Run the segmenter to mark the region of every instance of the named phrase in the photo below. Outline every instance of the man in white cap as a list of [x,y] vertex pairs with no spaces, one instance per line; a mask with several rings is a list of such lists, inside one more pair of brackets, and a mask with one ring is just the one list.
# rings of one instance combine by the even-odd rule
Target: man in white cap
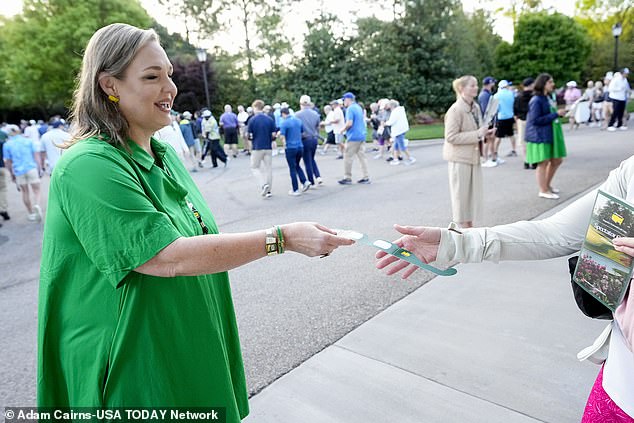
[[498,84],[498,91],[493,97],[497,103],[497,108],[495,140],[493,143],[493,150],[491,159],[484,163],[482,167],[494,167],[505,162],[498,157],[498,152],[502,139],[506,138],[510,138],[512,151],[508,154],[508,158],[517,156],[516,149],[516,142],[514,134],[514,125],[515,121],[514,114],[514,106],[515,96],[511,88],[511,83],[507,80],[502,79]]
[[344,102],[340,99],[331,101],[333,116],[331,122],[335,138],[335,144],[338,146],[339,154],[335,159],[343,159],[344,151],[344,136],[343,131],[346,124],[344,115],[342,107]]
[[[32,140],[21,135],[19,127],[15,125],[8,125],[5,129],[9,137],[7,142],[3,146],[3,156],[5,164],[13,182],[17,184],[22,194],[23,202],[28,212],[28,221],[42,221],[42,212],[40,206],[40,177],[37,163],[40,163],[39,151],[35,146]],[[31,199],[30,191],[33,191],[33,199]]]
[[217,161],[218,159],[223,162],[225,167],[228,165],[228,158],[226,153],[220,145],[220,138],[219,125],[209,109],[202,112],[202,134],[205,141],[200,163],[201,168],[207,154],[211,154],[212,167],[218,167]]
[[64,129],[64,121],[57,119],[50,124],[51,129],[46,132],[40,139],[42,148],[41,151],[42,155],[41,162],[48,161],[48,173],[51,175],[61,155],[62,151],[59,146],[63,145],[71,139],[71,135],[66,131]]

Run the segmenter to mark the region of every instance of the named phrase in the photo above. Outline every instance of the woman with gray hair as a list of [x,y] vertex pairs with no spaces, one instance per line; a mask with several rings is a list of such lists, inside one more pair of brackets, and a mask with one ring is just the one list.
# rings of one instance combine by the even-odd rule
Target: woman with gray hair
[[453,220],[463,228],[473,227],[473,223],[481,214],[483,190],[482,185],[482,174],[480,161],[482,144],[486,136],[494,132],[494,128],[488,128],[483,122],[478,102],[474,100],[478,93],[478,84],[475,76],[467,75],[456,79],[452,84],[457,97],[456,102],[450,107],[445,116],[445,141],[443,149],[443,158],[448,161],[449,171],[449,183],[452,207]]
[[170,122],[170,113],[177,90],[171,79],[173,68],[154,31],[140,29],[124,24],[112,24],[97,31],[91,38],[85,52],[72,107],[73,136],[51,179],[48,212],[44,233],[39,295],[38,366],[38,405],[42,407],[220,407],[225,409],[226,422],[237,423],[248,414],[246,383],[227,271],[270,255],[293,251],[309,256],[328,255],[339,246],[352,243],[317,223],[294,223],[246,233],[220,234],[205,200],[172,148],[151,135]]

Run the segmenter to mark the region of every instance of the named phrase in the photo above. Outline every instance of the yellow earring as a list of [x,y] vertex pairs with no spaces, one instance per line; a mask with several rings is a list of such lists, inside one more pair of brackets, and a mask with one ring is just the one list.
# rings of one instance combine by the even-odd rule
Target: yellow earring
[[108,99],[112,102],[114,103],[118,103],[119,102],[119,98],[112,95],[108,95]]

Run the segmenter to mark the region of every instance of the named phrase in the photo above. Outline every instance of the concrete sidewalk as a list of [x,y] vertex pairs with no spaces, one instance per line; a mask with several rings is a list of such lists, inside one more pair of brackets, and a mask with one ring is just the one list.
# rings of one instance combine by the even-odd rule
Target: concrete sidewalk
[[438,277],[356,329],[276,381],[250,400],[251,412],[245,423],[336,422],[355,423],[390,422],[411,423],[482,422],[534,422],[571,423],[580,421],[586,399],[599,368],[589,363],[576,361],[576,352],[591,343],[608,322],[586,319],[576,307],[571,291],[566,258],[539,262],[509,262],[498,264],[459,265],[457,276],[449,278]]

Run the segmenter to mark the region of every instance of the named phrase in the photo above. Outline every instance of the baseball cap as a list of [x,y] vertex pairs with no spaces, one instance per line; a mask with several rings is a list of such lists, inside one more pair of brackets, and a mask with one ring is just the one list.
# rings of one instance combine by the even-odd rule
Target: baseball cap
[[63,125],[63,121],[61,120],[56,120],[50,125],[54,128],[58,128]]
[[192,116],[191,112],[187,111],[184,111],[186,112],[182,112],[184,113],[182,114],[185,119],[191,119],[192,117]]
[[566,86],[569,87],[577,87],[577,85],[576,81],[570,81],[566,83]]
[[202,116],[205,117],[210,117],[212,114],[210,110],[205,110],[204,112],[203,110]]
[[623,67],[622,74],[629,74],[630,72],[629,68],[625,67],[624,69]]
[[507,87],[511,85],[511,83],[509,81],[505,80],[500,80],[498,84],[498,88],[502,89]]
[[280,103],[275,103],[273,106],[274,109],[280,109],[281,107]]
[[354,94],[350,92],[347,92],[343,94],[342,98],[345,99],[355,99],[355,95]]
[[282,113],[280,114],[284,114],[289,115],[290,113],[289,108],[287,107],[282,107],[280,112]]
[[21,132],[19,127],[17,125],[13,124],[9,124],[3,128],[3,131],[9,135],[17,134]]
[[529,78],[525,78],[522,82],[522,85],[525,87],[530,85],[534,83],[534,78],[530,77],[527,77]]
[[483,84],[486,85],[497,82],[496,81],[495,78],[491,77],[492,76],[488,76],[483,79]]
[[299,100],[300,105],[307,105],[311,103],[311,99],[310,96],[306,95],[302,95],[300,98],[300,102]]

